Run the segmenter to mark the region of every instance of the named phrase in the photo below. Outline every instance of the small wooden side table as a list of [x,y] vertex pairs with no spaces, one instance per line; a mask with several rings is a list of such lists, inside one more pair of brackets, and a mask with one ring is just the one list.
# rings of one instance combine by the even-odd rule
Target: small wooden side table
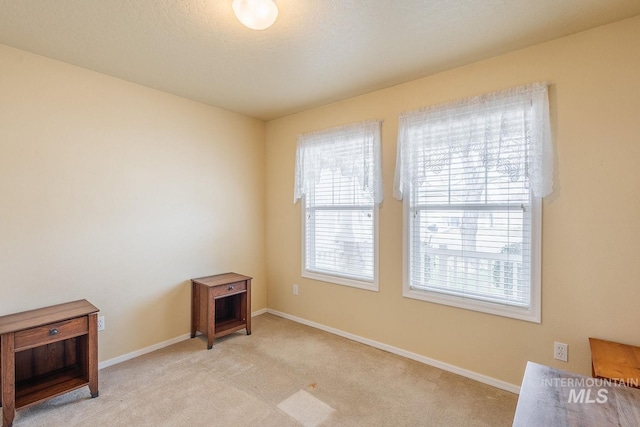
[[2,427],[11,427],[15,414],[15,410],[29,406],[78,388],[88,385],[92,397],[98,397],[98,365],[97,308],[84,299],[72,302],[8,315],[0,316],[0,358],[1,372],[0,379],[1,401],[3,409]]
[[195,337],[198,330],[207,336],[207,348],[212,349],[214,338],[221,337],[235,332],[239,330],[246,329],[247,336],[251,334],[251,283],[252,277],[242,275],[235,273],[227,273],[192,279],[192,311],[191,338]]
[[593,377],[608,379],[633,387],[640,388],[640,347],[624,344],[593,338],[589,338],[592,358],[592,373]]

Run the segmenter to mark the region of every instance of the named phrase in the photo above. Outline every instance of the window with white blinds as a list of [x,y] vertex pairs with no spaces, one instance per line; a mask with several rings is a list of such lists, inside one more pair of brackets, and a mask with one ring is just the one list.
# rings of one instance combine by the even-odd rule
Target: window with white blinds
[[541,197],[549,193],[551,184],[550,168],[551,156],[546,84],[535,84],[403,114],[400,121],[395,195],[405,200],[405,251],[404,296],[532,321],[540,322],[540,251]]
[[377,206],[382,199],[380,160],[380,121],[370,121],[299,136],[296,159],[296,177],[294,202],[303,197],[303,276],[325,281],[378,291],[377,268]]

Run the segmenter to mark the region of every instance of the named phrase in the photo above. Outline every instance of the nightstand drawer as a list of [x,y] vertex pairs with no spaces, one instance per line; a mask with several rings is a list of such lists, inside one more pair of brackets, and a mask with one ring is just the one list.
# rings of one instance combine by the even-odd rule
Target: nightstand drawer
[[246,281],[238,281],[240,282],[235,282],[223,285],[217,286],[213,288],[213,292],[214,298],[217,298],[226,295],[234,294],[246,291]]
[[18,351],[70,338],[88,333],[88,317],[83,317],[52,323],[42,326],[20,331],[15,333],[15,351]]

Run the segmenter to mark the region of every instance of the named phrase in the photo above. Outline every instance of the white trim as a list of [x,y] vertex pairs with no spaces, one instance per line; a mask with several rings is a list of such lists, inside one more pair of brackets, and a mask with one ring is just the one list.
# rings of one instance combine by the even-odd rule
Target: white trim
[[407,298],[420,300],[448,306],[460,308],[509,318],[537,323],[540,323],[539,317],[539,313],[535,313],[531,308],[526,308],[514,306],[508,306],[483,300],[462,297],[455,295],[450,295],[443,293],[410,289],[408,286],[403,286],[403,297]]
[[317,273],[305,270],[303,270],[301,277],[323,282],[346,286],[377,292],[380,290],[375,282],[362,281],[334,275]]
[[542,198],[536,197],[532,195],[531,208],[532,208],[531,235],[531,256],[530,298],[530,303],[529,310],[532,316],[531,322],[541,323],[541,295],[542,291],[541,268],[542,238]]
[[257,311],[253,311],[251,315],[251,317],[255,317],[266,313],[268,312],[268,309],[266,308],[264,308]]
[[[191,338],[190,332],[176,337],[138,350],[98,363],[98,369],[100,370],[135,358],[146,354],[169,346],[186,340]],[[255,317],[268,312],[267,307],[260,310],[252,312],[251,317]]]
[[190,338],[190,333],[187,333],[166,341],[164,341],[141,349],[98,363],[98,369],[103,369],[135,358],[160,349],[164,348],[182,341],[184,341]]
[[350,333],[285,313],[270,309],[266,309],[268,313],[309,326],[379,349],[413,360],[483,383],[512,393],[519,394],[520,390],[519,386],[509,383],[481,374],[452,365],[412,352]]

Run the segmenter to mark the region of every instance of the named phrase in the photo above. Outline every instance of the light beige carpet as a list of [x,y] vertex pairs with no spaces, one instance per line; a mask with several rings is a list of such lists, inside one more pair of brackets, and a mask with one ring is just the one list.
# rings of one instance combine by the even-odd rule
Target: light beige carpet
[[253,319],[253,334],[247,337],[242,331],[216,341],[210,351],[200,336],[100,371],[100,397],[91,400],[87,387],[17,412],[14,427],[121,426],[387,426],[511,426],[517,400],[516,395],[410,360],[265,313]]

